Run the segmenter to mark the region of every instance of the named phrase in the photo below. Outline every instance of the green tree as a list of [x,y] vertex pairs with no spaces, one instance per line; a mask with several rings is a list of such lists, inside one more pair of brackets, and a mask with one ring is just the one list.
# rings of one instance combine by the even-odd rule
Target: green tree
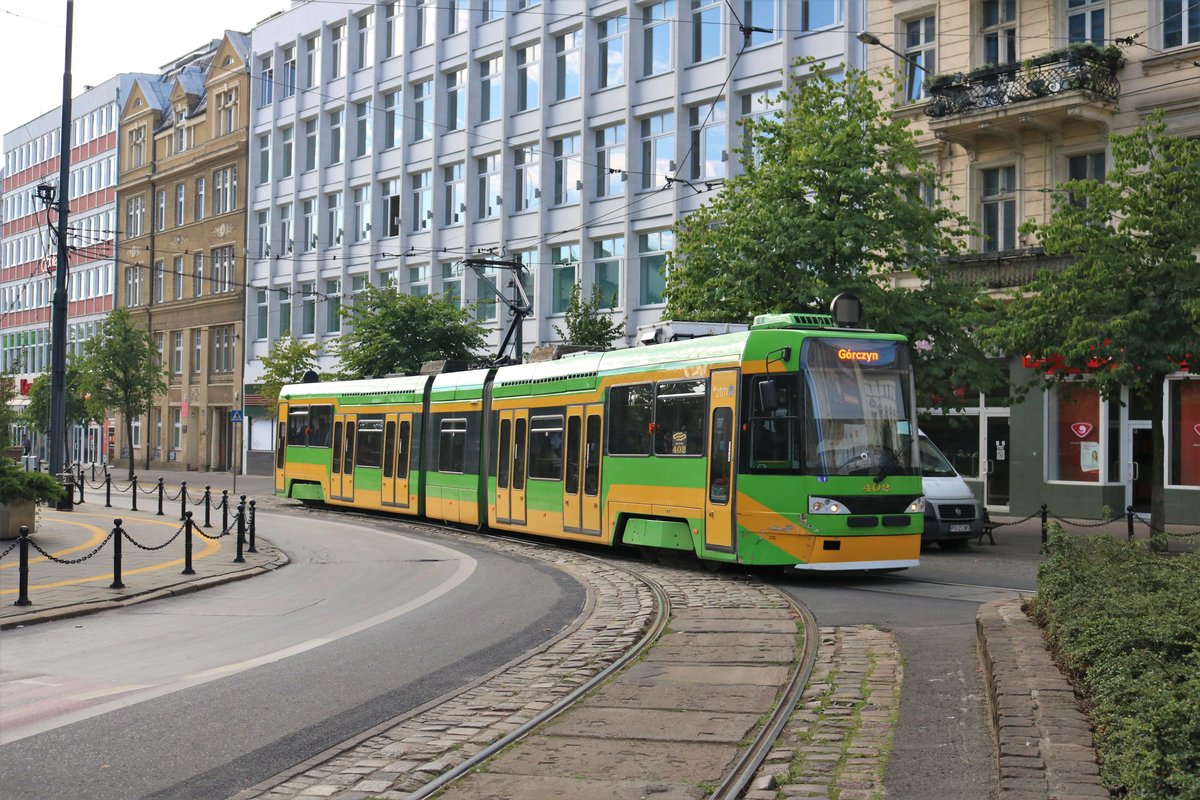
[[1034,380],[1021,389],[1046,388],[1083,374],[1088,384],[1112,399],[1118,399],[1122,386],[1150,399],[1154,452],[1152,463],[1151,524],[1160,531],[1165,520],[1163,398],[1163,380],[1187,361],[1194,371],[1200,352],[1200,269],[1195,252],[1200,246],[1200,141],[1167,134],[1162,112],[1155,112],[1133,133],[1111,136],[1113,167],[1102,180],[1069,180],[1054,197],[1052,217],[1044,224],[1027,223],[1022,230],[1035,234],[1048,254],[1072,256],[1071,263],[1061,271],[1044,271],[1032,282],[1013,292],[989,338],[1010,354],[1028,354],[1041,364]]
[[[836,293],[850,290],[864,302],[865,323],[877,329],[906,334],[914,342],[920,400],[924,405],[951,405],[957,402],[952,389],[962,386],[985,390],[1001,379],[969,331],[977,308],[977,288],[951,279],[944,261],[957,254],[970,228],[967,218],[926,197],[944,189],[935,165],[923,158],[906,120],[892,117],[880,100],[885,86],[859,70],[848,70],[844,80],[835,80],[818,67],[791,92],[782,92],[776,113],[744,119],[744,145],[738,152],[742,172],[727,179],[714,199],[676,224],[676,247],[669,255],[666,279],[667,317],[745,323],[760,313],[796,311],[825,312]],[[910,273],[920,280],[917,288],[895,289],[898,273]]]
[[416,296],[399,293],[390,288],[380,289],[368,285],[365,292],[356,296],[352,305],[343,307],[340,311],[352,328],[337,343],[336,352],[346,376],[353,378],[379,377],[391,373],[415,374],[425,361],[444,359],[470,360],[485,345],[484,329],[475,322],[471,310],[459,307],[456,302],[432,295]]
[[276,413],[280,391],[283,386],[300,382],[306,372],[317,368],[320,344],[316,342],[302,342],[288,335],[278,338],[272,343],[269,353],[262,357],[263,375],[260,392],[272,416]]
[[14,445],[11,428],[19,422],[21,415],[17,411],[15,407],[16,400],[19,395],[17,365],[13,365],[9,370],[0,373],[0,453]]
[[565,314],[566,331],[555,325],[554,330],[567,344],[610,349],[615,340],[625,336],[625,319],[615,322],[600,309],[615,307],[617,301],[616,297],[604,298],[601,287],[594,283],[590,299],[583,299],[581,283],[577,282],[572,286]]
[[[103,422],[104,409],[98,402],[94,402],[82,386],[82,375],[75,357],[69,357],[65,371],[65,420],[67,425],[75,424],[84,425],[91,421]],[[49,433],[50,402],[52,375],[46,371],[36,377],[30,386],[28,405],[25,410],[25,418],[30,428],[44,434]],[[65,436],[62,443],[65,451],[69,445]],[[68,460],[64,453],[64,464]]]
[[[77,364],[81,377],[80,388],[104,409],[117,411],[123,416],[125,427],[125,441],[132,444],[132,422],[148,412],[156,396],[165,390],[164,370],[150,334],[133,323],[126,309],[116,309],[102,322],[94,336],[85,342],[83,355]],[[131,447],[128,477],[132,479],[134,472],[134,454]]]

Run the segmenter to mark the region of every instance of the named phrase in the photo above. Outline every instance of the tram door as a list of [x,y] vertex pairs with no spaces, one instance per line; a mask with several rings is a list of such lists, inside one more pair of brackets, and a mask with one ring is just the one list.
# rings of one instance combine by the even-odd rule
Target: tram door
[[583,408],[578,406],[568,408],[566,420],[565,463],[563,506],[563,528],[567,531],[579,531],[581,527],[581,489]]
[[395,505],[396,501],[396,478],[395,474],[396,460],[396,442],[398,423],[396,414],[386,414],[384,422],[384,430],[380,500],[381,504],[386,506]]
[[603,404],[587,406],[584,426],[582,500],[582,516],[581,529],[587,533],[600,534],[602,518],[600,501]]
[[526,523],[526,500],[525,483],[528,410],[499,411],[497,462],[496,518],[498,522],[521,524]]
[[401,508],[408,508],[410,504],[409,477],[409,467],[411,447],[412,413],[403,413],[398,415],[398,428],[396,442],[394,489],[394,503]]
[[354,494],[353,475],[356,422],[356,416],[352,414],[337,414],[334,418],[334,428],[331,476],[331,498],[342,500],[353,500]]
[[734,549],[734,538],[736,519],[734,512],[735,484],[736,473],[734,469],[735,422],[737,418],[736,391],[739,371],[735,369],[713,370],[710,376],[709,399],[709,454],[705,502],[705,546],[709,549],[730,551]]
[[286,490],[285,468],[288,403],[280,403],[278,407],[277,421],[275,465],[275,491],[281,493]]

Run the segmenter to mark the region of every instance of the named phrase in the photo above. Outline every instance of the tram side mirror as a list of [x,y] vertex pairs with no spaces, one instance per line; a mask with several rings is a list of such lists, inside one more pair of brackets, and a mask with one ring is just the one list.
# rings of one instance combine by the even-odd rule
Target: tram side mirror
[[769,413],[775,411],[779,406],[777,390],[774,379],[762,380],[757,384],[759,404],[763,412]]

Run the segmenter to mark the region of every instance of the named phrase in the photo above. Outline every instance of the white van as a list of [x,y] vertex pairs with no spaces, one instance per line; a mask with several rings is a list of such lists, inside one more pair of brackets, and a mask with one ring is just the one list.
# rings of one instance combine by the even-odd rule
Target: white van
[[919,436],[925,504],[925,522],[921,544],[937,542],[942,549],[956,549],[962,547],[968,540],[982,535],[987,513],[982,503],[975,498],[971,490],[944,455],[924,433],[920,432]]

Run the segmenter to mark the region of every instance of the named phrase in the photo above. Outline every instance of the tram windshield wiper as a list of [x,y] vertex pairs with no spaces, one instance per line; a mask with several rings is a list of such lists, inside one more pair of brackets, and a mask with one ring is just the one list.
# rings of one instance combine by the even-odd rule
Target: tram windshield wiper
[[887,449],[888,456],[879,473],[874,479],[874,483],[880,483],[891,474],[895,467],[899,466],[899,458],[895,450]]

